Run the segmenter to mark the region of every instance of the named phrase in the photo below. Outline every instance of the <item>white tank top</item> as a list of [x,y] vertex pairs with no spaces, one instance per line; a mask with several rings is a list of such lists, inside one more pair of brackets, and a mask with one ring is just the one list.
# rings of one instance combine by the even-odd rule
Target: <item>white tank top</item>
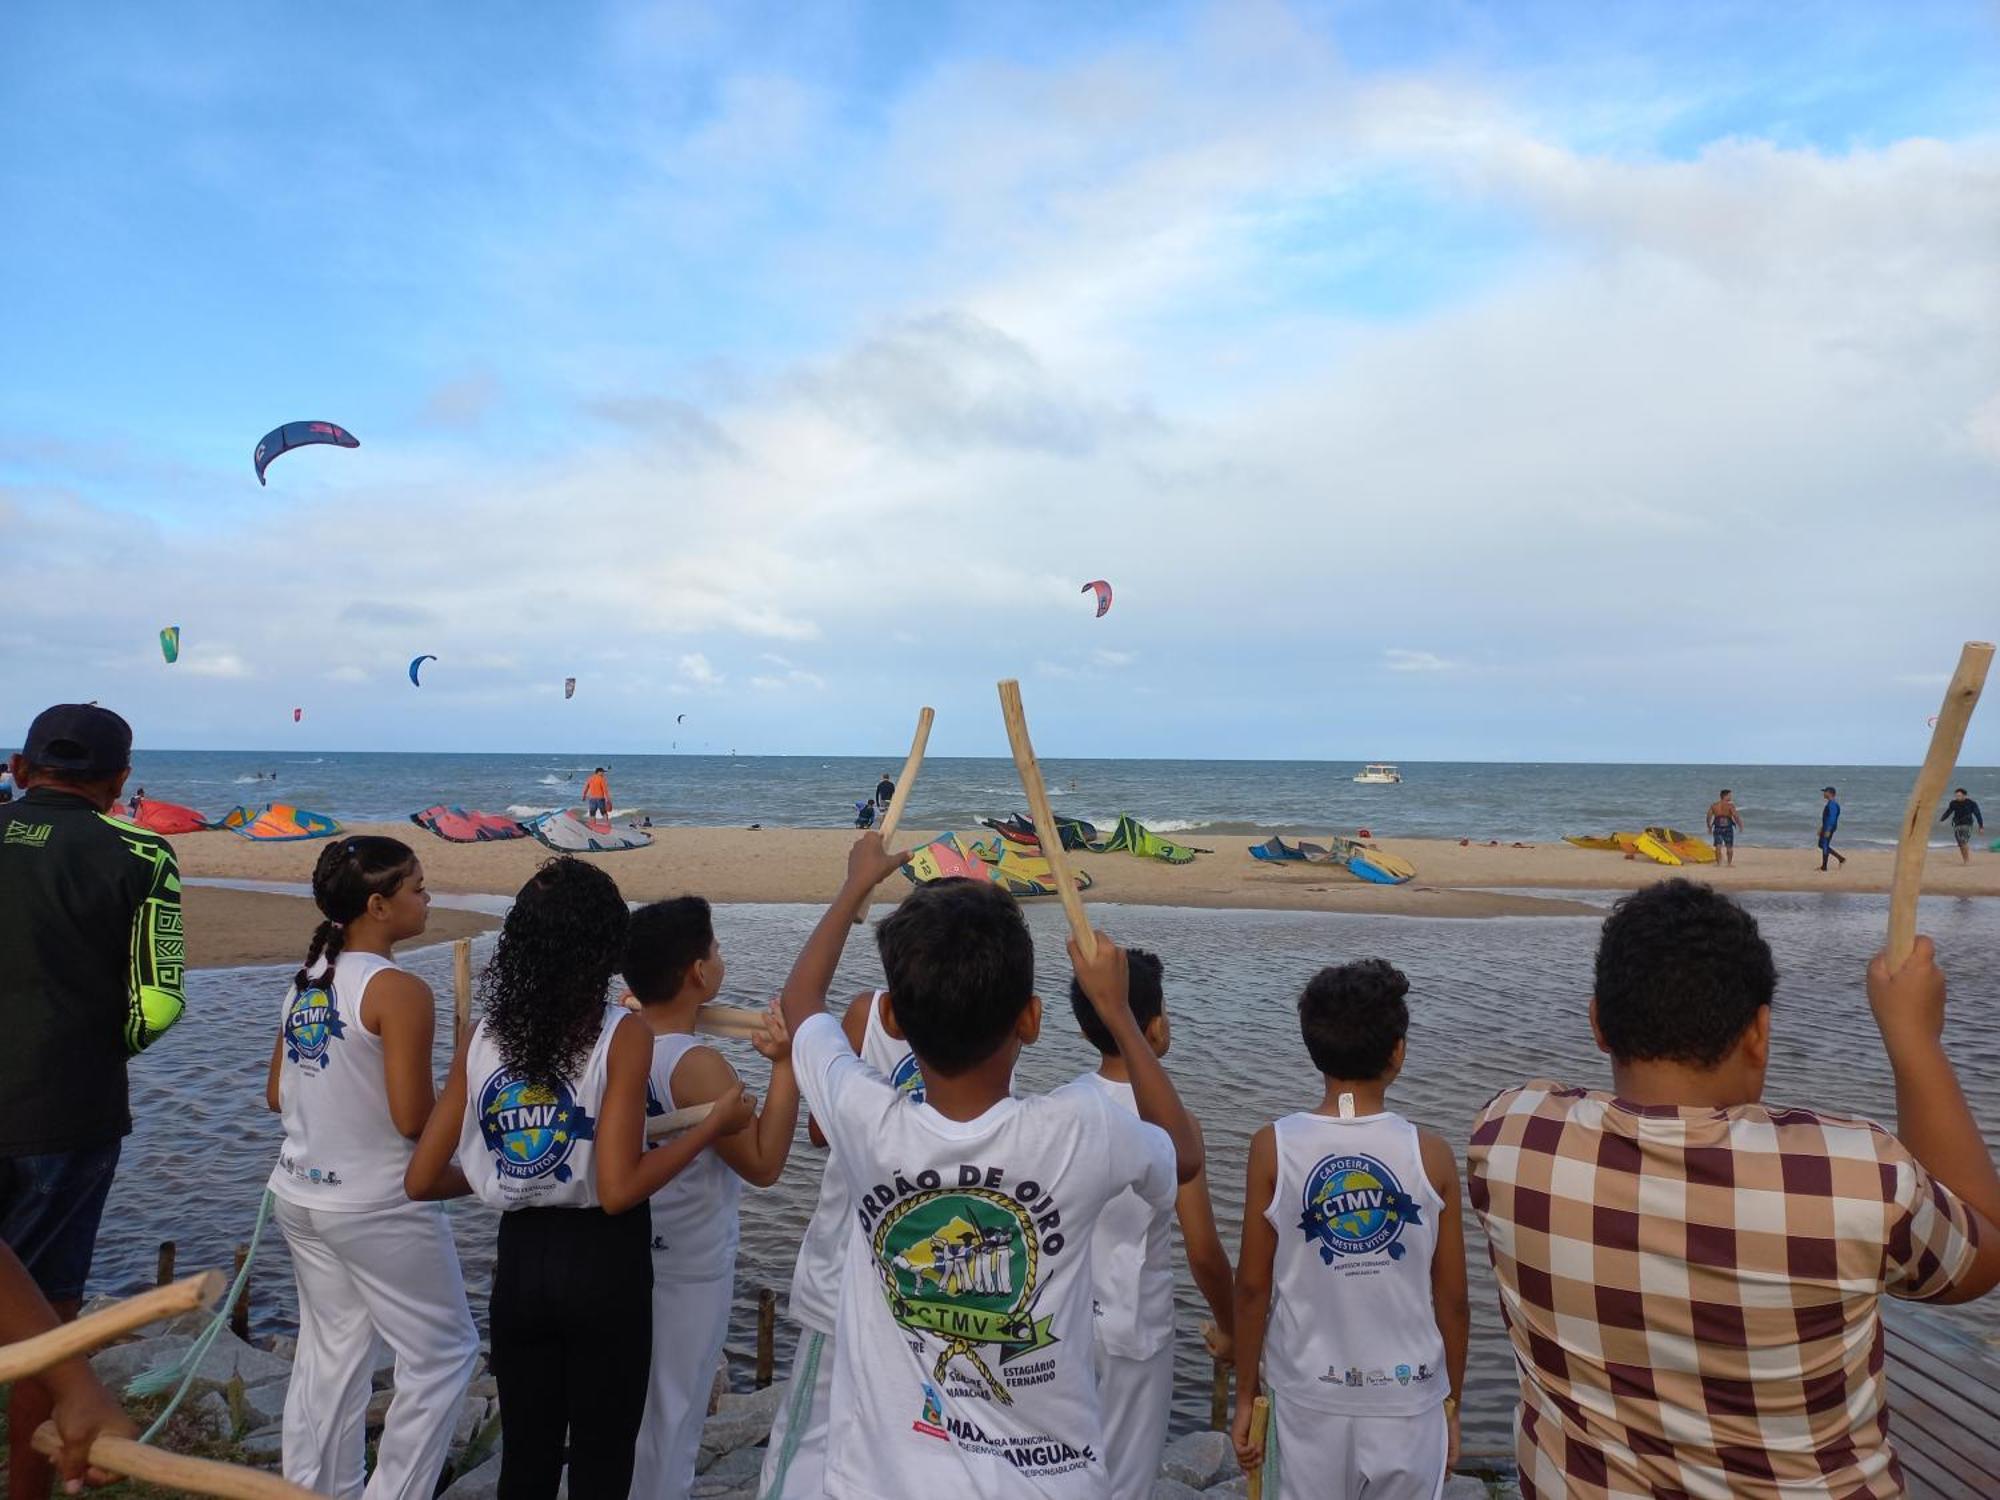
[[[650,1202],[655,1281],[683,1283],[714,1280],[732,1276],[739,1238],[738,1210],[743,1181],[712,1147],[705,1150],[653,1196]],[[674,1070],[690,1050],[705,1044],[692,1035],[670,1034],[656,1036],[648,1081],[647,1115],[660,1115],[678,1107],[671,1085]]]
[[[1103,1208],[1092,1231],[1091,1248],[1096,1341],[1110,1355],[1133,1360],[1150,1358],[1172,1342],[1174,1330],[1172,1247],[1173,1208],[1155,1212],[1136,1191],[1128,1188]],[[1092,1072],[1078,1081],[1099,1089],[1114,1106],[1136,1117],[1138,1113],[1132,1085],[1114,1081]]]
[[283,1054],[278,1088],[285,1140],[268,1186],[277,1197],[299,1206],[332,1211],[362,1211],[404,1204],[403,1177],[415,1145],[396,1128],[389,1108],[381,1037],[367,1029],[361,1018],[363,995],[375,975],[398,967],[386,956],[358,952],[341,954],[330,974],[321,963],[302,992],[288,988],[281,1017]]
[[[847,1185],[828,1151],[825,1156],[817,1205],[801,1244],[790,1289],[790,1316],[807,1328],[830,1335],[835,1331],[840,1289],[848,1237],[854,1228],[853,1200]],[[907,1042],[891,1037],[881,1021],[882,990],[871,995],[860,1057],[871,1068],[891,1080],[900,1090],[923,1098],[923,1078]]]
[[621,1006],[605,1005],[600,1031],[577,1077],[563,1080],[553,1091],[508,1074],[483,1019],[475,1028],[467,1052],[467,1098],[457,1158],[475,1196],[501,1211],[531,1207],[595,1207],[599,1203],[594,1174],[594,1141],[605,1089],[609,1046],[618,1022],[628,1014]]
[[1298,1112],[1275,1121],[1276,1184],[1266,1217],[1277,1235],[1271,1313],[1263,1356],[1266,1384],[1292,1402],[1344,1414],[1406,1416],[1427,1412],[1450,1394],[1442,1339],[1434,1312],[1430,1274],[1442,1201],[1423,1170],[1417,1131],[1406,1119],[1388,1112],[1348,1119]]

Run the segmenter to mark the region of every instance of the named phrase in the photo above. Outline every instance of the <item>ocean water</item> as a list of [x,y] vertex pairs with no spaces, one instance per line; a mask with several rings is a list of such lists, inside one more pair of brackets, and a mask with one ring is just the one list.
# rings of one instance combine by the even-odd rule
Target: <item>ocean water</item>
[[[1809,844],[1818,825],[1822,785],[1839,787],[1845,843],[1893,846],[1914,773],[1911,767],[1405,763],[1400,786],[1357,786],[1354,762],[1047,760],[1043,766],[1056,810],[1106,825],[1128,812],[1158,831],[1187,835],[1369,830],[1379,836],[1546,842],[1570,834],[1665,824],[1697,832],[1720,788],[1732,787],[1746,822],[1744,843]],[[595,761],[573,756],[518,754],[263,753],[206,751],[138,753],[131,785],[218,817],[235,805],[281,800],[348,820],[394,820],[439,802],[520,816],[578,803]],[[836,827],[851,824],[854,802],[871,796],[879,774],[897,772],[901,762],[847,758],[662,755],[617,758],[608,765],[616,807],[671,825]],[[927,760],[905,816],[909,828],[970,828],[977,818],[1025,809],[1011,760],[939,757]],[[1990,808],[2000,837],[2000,769],[1967,767],[1959,777]]]
[[[1237,1244],[1248,1138],[1266,1120],[1318,1102],[1320,1086],[1298,1039],[1292,999],[1311,972],[1325,963],[1378,954],[1401,965],[1414,981],[1409,1060],[1391,1103],[1461,1145],[1479,1108],[1500,1087],[1539,1076],[1607,1087],[1609,1069],[1592,1044],[1584,1014],[1597,926],[1595,918],[1514,918],[1472,922],[1327,913],[1214,911],[1096,905],[1093,912],[1116,937],[1164,955],[1174,1039],[1167,1065],[1205,1127],[1217,1216],[1232,1256]],[[131,1068],[137,1133],[127,1142],[100,1240],[94,1289],[127,1289],[150,1280],[158,1241],[176,1239],[183,1269],[228,1265],[233,1244],[248,1237],[279,1140],[278,1120],[263,1108],[264,1074],[289,965],[194,974],[187,1019]],[[1881,940],[1886,908],[1883,898],[1817,894],[1747,896],[1775,951],[1781,974],[1769,1099],[1894,1121],[1891,1079],[1862,994],[1863,965]],[[2000,903],[1936,898],[1923,904],[1922,927],[1937,937],[1954,995],[1948,1041],[1988,1142],[2000,1142],[2000,1037],[1989,1017],[2000,983]],[[782,1179],[771,1191],[747,1192],[730,1348],[736,1384],[748,1385],[758,1287],[787,1291],[796,1249],[816,1196],[820,1161],[801,1133]],[[1482,1238],[1469,1208],[1465,1211],[1475,1319],[1464,1427],[1467,1452],[1506,1451],[1515,1383]],[[803,906],[740,905],[718,911],[734,1002],[758,1003],[776,991],[818,913]],[[1021,1089],[1044,1091],[1095,1065],[1068,1012],[1060,909],[1031,908],[1042,994],[1049,998],[1041,1041],[1023,1057]],[[1194,1332],[1205,1312],[1181,1265],[1175,1430],[1206,1425],[1209,1363]],[[259,1330],[289,1329],[295,1313],[284,1243],[273,1228],[257,1260],[252,1303]],[[467,1202],[451,1209],[475,1312],[483,1321],[494,1243],[494,1214]],[[449,949],[433,946],[406,960],[440,994],[439,1070],[444,1070],[449,1029]],[[858,929],[838,978],[841,996],[880,982],[871,941]],[[1945,1312],[1985,1336],[2000,1339],[2000,1298]],[[722,1043],[757,1091],[766,1070],[746,1045]],[[780,1322],[780,1369],[790,1360],[795,1330]]]

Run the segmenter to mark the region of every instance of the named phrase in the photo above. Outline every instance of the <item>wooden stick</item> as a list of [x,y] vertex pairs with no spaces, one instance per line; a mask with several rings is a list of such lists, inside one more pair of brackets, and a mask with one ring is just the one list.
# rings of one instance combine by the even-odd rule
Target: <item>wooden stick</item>
[[[879,832],[885,847],[890,847],[901,821],[905,807],[922,764],[934,716],[933,708],[926,706],[920,709],[910,752],[897,779],[891,802],[879,825]],[[865,921],[869,903],[865,899],[852,918],[857,925]]]
[[[1253,1399],[1252,1414],[1249,1435],[1251,1447],[1261,1453],[1264,1447],[1269,1415],[1269,1402],[1265,1396],[1260,1395]],[[1248,1500],[1262,1500],[1264,1467],[1261,1463],[1248,1477]]]
[[472,988],[471,965],[471,939],[459,939],[454,944],[454,1024],[453,1041],[454,1051],[461,1044],[471,1027],[471,1004]]
[[[276,1475],[259,1470],[167,1452],[125,1438],[101,1436],[92,1443],[88,1460],[98,1468],[172,1490],[222,1497],[226,1500],[324,1500],[321,1492],[307,1490]],[[51,1458],[60,1452],[62,1444],[53,1422],[45,1422],[34,1432],[33,1447]]]
[[1887,954],[1891,969],[1899,967],[1910,954],[1916,933],[1916,910],[1936,802],[1954,770],[1972,712],[1979,699],[1995,650],[1993,643],[1966,642],[1947,690],[1932,735],[1929,750],[1913,787],[1898,842],[1891,886]]
[[700,1007],[695,1016],[694,1028],[697,1032],[736,1039],[747,1040],[760,1034],[763,1030],[764,1012],[758,1010],[713,1003]]
[[1096,944],[1049,802],[1045,783],[1029,737],[1018,681],[1008,678],[997,685],[1011,749],[1030,807],[1043,857],[1047,860],[1075,941],[1087,957],[1095,954]]
[[645,1136],[648,1141],[655,1141],[700,1123],[712,1112],[714,1106],[712,1102],[674,1110],[646,1122]]
[[210,1271],[133,1296],[42,1334],[0,1348],[0,1385],[31,1375],[151,1323],[212,1304],[227,1284],[219,1271]]

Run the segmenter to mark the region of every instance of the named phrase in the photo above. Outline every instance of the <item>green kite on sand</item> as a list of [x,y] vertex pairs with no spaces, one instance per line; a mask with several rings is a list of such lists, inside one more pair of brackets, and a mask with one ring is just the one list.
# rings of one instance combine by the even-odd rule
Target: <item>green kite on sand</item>
[[1126,852],[1138,857],[1157,859],[1172,865],[1191,864],[1197,855],[1214,851],[1179,844],[1164,838],[1148,829],[1128,815],[1121,815],[1112,833],[1106,838],[1087,846],[1093,853]]

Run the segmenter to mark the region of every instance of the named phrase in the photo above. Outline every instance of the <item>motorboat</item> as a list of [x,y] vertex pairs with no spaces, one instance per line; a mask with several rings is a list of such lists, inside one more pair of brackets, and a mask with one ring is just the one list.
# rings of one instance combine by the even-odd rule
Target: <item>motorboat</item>
[[1399,784],[1402,778],[1397,765],[1386,763],[1371,763],[1353,777],[1354,782],[1360,784]]

